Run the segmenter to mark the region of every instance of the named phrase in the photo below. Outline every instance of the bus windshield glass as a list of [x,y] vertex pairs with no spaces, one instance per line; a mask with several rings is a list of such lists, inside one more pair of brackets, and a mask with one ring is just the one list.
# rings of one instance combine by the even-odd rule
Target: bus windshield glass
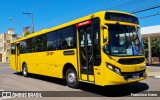
[[112,55],[122,56],[139,55],[143,55],[143,43],[141,37],[140,28],[137,28],[134,26],[117,25],[108,25],[109,37],[109,43],[110,44],[106,45],[104,49],[106,53],[110,53]]

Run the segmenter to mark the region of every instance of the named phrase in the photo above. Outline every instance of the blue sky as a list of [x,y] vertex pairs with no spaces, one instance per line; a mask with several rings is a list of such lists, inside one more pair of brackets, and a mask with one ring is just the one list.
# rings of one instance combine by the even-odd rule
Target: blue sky
[[[35,31],[38,31],[43,29],[52,27],[84,16],[93,13],[97,11],[106,10],[118,10],[130,12],[137,10],[158,5],[160,5],[160,0],[0,0],[0,33],[8,32],[8,28],[14,28],[16,34],[21,34],[22,32],[22,28],[27,26],[31,26],[31,17],[23,14],[21,13],[26,12],[33,12],[34,16]],[[149,17],[151,18],[140,19],[141,28],[142,27],[156,25],[160,25],[160,14],[159,16]],[[136,14],[137,17],[140,17],[153,14],[160,12],[160,8],[156,9]],[[9,18],[13,18],[15,20],[9,20]]]

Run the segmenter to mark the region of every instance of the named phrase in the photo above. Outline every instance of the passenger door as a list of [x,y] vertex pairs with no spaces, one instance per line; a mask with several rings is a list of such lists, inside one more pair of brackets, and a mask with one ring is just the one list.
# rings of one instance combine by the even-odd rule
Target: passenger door
[[79,56],[80,60],[79,58],[80,70],[80,76],[81,80],[85,81],[94,82],[94,78],[93,63],[93,38],[91,30],[91,21],[85,21],[87,22],[83,22],[76,25],[78,28],[79,45]]
[[21,70],[20,61],[20,51],[19,53],[20,47],[20,43],[18,43],[20,42],[16,43],[16,49],[15,58],[15,62],[16,70],[19,71]]

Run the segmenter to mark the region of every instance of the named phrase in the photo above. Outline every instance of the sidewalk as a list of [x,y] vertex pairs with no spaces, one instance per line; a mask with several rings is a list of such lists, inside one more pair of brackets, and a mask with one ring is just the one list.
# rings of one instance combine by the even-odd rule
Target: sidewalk
[[0,62],[0,64],[9,64],[9,62]]
[[160,65],[158,63],[157,65],[153,65],[147,66],[148,72],[148,76],[160,76]]

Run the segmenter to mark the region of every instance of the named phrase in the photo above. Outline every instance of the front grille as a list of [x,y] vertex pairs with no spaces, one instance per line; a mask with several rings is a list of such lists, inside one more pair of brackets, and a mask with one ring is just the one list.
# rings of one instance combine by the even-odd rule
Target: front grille
[[124,75],[128,74],[132,74],[141,73],[145,72],[145,70],[140,70],[142,71],[132,72],[121,72],[122,76],[124,73]]
[[145,58],[143,57],[141,58],[126,58],[120,59],[119,58],[118,63],[123,64],[129,65],[130,64],[139,64],[145,61]]
[[141,70],[143,71],[133,72],[121,72],[121,75],[124,76],[125,80],[133,79],[138,78],[144,77],[145,76],[144,73],[145,75],[145,70]]

